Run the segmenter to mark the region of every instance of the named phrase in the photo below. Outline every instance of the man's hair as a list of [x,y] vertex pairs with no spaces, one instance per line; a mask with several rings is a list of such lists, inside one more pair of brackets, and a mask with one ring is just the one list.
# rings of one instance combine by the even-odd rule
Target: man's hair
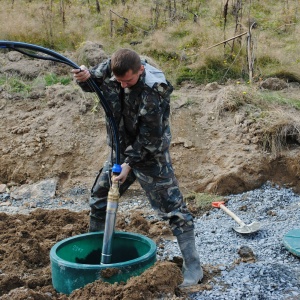
[[137,73],[140,69],[141,65],[141,61],[140,57],[135,51],[128,49],[123,48],[117,51],[112,55],[111,60],[111,67],[113,74],[117,76],[121,76],[125,75],[130,69],[134,74]]

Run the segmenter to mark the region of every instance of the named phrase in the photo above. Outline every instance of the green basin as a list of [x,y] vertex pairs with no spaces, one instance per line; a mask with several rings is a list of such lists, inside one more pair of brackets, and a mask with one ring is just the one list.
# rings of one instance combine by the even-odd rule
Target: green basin
[[110,264],[100,264],[103,239],[103,232],[94,232],[75,236],[60,241],[51,248],[50,257],[53,287],[60,293],[69,294],[73,291],[99,279],[110,283],[121,282],[126,282],[130,277],[139,275],[154,264],[156,260],[156,244],[151,239],[139,234],[124,232],[115,232],[112,241],[112,255]]

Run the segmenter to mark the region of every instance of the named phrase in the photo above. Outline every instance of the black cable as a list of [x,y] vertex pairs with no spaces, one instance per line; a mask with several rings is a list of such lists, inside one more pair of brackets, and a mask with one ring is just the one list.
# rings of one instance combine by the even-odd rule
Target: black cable
[[[48,60],[65,64],[70,66],[75,69],[80,69],[80,67],[72,61],[60,54],[54,51],[37,45],[20,42],[0,40],[0,48],[9,49],[17,51],[30,57],[39,59]],[[101,90],[98,86],[93,78],[88,78],[87,83],[89,86],[97,95],[109,121],[109,125],[110,131],[113,141],[112,148],[112,152],[114,149],[113,145],[115,144],[115,148],[116,155],[115,160],[116,167],[114,172],[119,173],[121,169],[120,166],[120,158],[119,135],[118,128],[112,112]],[[46,56],[40,55],[22,50],[20,49],[25,49],[29,50],[36,51],[46,54]]]

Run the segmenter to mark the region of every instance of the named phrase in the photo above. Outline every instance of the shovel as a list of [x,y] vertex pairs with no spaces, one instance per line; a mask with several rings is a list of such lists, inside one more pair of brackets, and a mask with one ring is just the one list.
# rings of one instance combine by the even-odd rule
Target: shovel
[[242,220],[226,207],[224,206],[224,202],[212,202],[212,206],[217,208],[221,208],[223,210],[237,222],[237,223],[241,226],[232,228],[237,232],[242,234],[246,234],[253,233],[259,230],[260,228],[260,223],[259,223],[255,221],[248,225],[243,222]]

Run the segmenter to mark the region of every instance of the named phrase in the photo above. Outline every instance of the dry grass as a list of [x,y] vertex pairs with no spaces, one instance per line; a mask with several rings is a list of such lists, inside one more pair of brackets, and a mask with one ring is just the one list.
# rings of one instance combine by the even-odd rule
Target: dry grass
[[276,156],[279,155],[282,150],[292,148],[300,145],[300,119],[295,118],[291,112],[288,113],[281,108],[277,108],[269,111],[265,113],[264,117],[258,120],[259,127],[263,129],[262,130],[260,138],[263,149],[270,152]]
[[[167,5],[168,1],[146,1],[136,0],[114,1],[115,5],[108,1],[100,1],[101,12],[97,14],[94,1],[82,1],[78,0],[64,1],[43,0],[39,1],[18,0],[20,1],[2,0],[0,14],[0,34],[3,39],[20,41],[37,44],[57,50],[76,49],[80,43],[88,40],[98,42],[104,45],[104,50],[109,54],[121,47],[130,47],[145,55],[152,56],[174,80],[182,74],[184,66],[197,71],[207,64],[207,58],[227,60],[227,66],[220,72],[213,70],[217,75],[212,77],[221,79],[230,68],[236,68],[239,72],[241,77],[247,77],[246,35],[234,42],[235,48],[232,41],[215,47],[208,50],[208,47],[232,37],[240,32],[247,31],[249,18],[254,19],[258,25],[257,29],[252,31],[255,45],[254,52],[257,61],[262,57],[261,61],[255,65],[254,73],[255,79],[268,76],[282,70],[294,70],[296,77],[300,77],[299,67],[298,46],[300,42],[299,1],[245,1],[239,16],[240,23],[237,25],[233,9],[235,2],[230,0],[226,26],[224,27],[223,9],[225,1],[212,0],[208,1],[189,0],[185,1],[172,1],[172,11]],[[199,82],[205,82],[206,78],[194,78],[204,76],[202,72],[197,72],[190,79]],[[64,10],[59,6],[64,2]],[[262,63],[263,59],[272,63]],[[111,16],[113,21],[113,27],[111,27]],[[109,10],[113,11],[117,14],[111,14]]]
[[240,107],[250,103],[256,103],[258,98],[258,95],[256,95],[254,90],[245,86],[241,86],[239,85],[239,81],[236,81],[235,85],[233,85],[229,86],[224,89],[223,90],[222,94],[219,94],[216,100],[216,110],[217,114],[220,118],[224,113],[229,112],[233,112],[238,111]]
[[202,214],[212,209],[212,202],[215,202],[224,201],[224,197],[217,195],[213,194],[203,193],[189,192],[184,198],[184,200],[191,211],[195,214]]
[[300,108],[299,101],[299,95],[294,95],[294,98],[288,98],[284,92],[262,92],[250,86],[240,85],[236,81],[235,84],[224,88],[215,101],[216,105],[215,109],[218,118],[222,118],[224,114],[237,112],[245,116],[254,130],[256,136],[262,149],[271,153],[277,157],[283,150],[290,149],[300,145],[300,121],[299,114],[294,112]]

